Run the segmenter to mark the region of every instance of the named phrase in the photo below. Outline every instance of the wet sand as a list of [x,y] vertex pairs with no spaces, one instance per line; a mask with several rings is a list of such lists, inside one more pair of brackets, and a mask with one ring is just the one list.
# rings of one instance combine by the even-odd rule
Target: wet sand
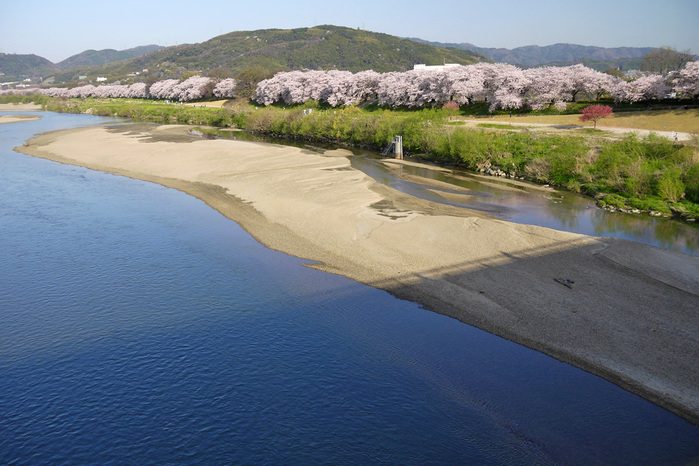
[[481,213],[413,198],[382,185],[350,166],[348,151],[336,150],[322,154],[291,147],[229,140],[203,140],[187,134],[187,127],[144,125],[105,128],[84,128],[43,134],[16,150],[35,156],[162,184],[194,195],[238,223],[267,247],[309,260],[308,266],[351,278],[524,345],[601,376],[668,409],[699,425],[699,262],[699,258],[623,240],[603,239],[487,218]]

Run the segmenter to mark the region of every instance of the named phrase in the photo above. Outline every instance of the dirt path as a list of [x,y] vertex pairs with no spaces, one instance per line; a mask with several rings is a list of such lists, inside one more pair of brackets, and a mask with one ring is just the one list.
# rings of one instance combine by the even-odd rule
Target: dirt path
[[[461,120],[465,126],[477,128],[480,124],[493,124],[497,125],[510,126],[514,128],[526,128],[536,130],[563,132],[572,132],[584,130],[593,128],[586,125],[581,125],[572,123],[568,124],[523,122],[518,118],[507,120],[499,118],[497,119],[467,119]],[[598,125],[597,129],[606,132],[622,135],[632,133],[642,136],[646,136],[653,133],[671,140],[682,141],[691,140],[693,135],[688,132],[662,131],[632,128],[616,126]]]

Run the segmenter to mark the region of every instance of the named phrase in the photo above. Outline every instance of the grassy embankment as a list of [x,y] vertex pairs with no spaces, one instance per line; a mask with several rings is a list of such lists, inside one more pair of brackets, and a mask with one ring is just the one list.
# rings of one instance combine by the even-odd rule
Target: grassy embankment
[[[430,160],[475,171],[489,170],[500,174],[553,185],[595,197],[600,206],[631,211],[646,211],[690,219],[699,217],[699,156],[695,145],[674,143],[656,135],[641,137],[632,134],[610,138],[606,132],[577,133],[535,132],[526,128],[490,129],[468,128],[446,124],[448,117],[455,114],[439,109],[398,111],[373,108],[362,110],[354,107],[333,109],[310,103],[292,108],[271,107],[259,108],[243,103],[227,107],[200,107],[120,99],[52,99],[40,97],[38,101],[48,110],[54,111],[115,116],[166,124],[178,123],[220,128],[238,128],[261,133],[292,138],[368,147],[380,149],[386,146],[394,135],[402,135],[406,151]],[[544,115],[517,116],[520,123],[529,118],[544,119]],[[230,132],[207,129],[211,133],[224,136]],[[550,117],[570,120],[573,115],[555,115]],[[313,112],[305,115],[303,110],[313,108]]]

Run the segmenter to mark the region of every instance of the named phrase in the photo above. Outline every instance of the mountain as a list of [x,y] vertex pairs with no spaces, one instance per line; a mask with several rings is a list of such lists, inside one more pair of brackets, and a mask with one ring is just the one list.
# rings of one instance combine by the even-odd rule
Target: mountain
[[233,32],[215,37],[203,43],[168,48],[135,60],[149,68],[167,61],[189,69],[212,69],[220,66],[240,70],[254,65],[274,69],[337,69],[355,72],[370,69],[381,72],[409,70],[417,63],[438,64],[449,62],[468,64],[484,60],[483,56],[470,51],[450,49],[421,44],[386,34],[335,26],[324,25],[315,27],[286,30],[278,29]]
[[286,29],[273,29],[231,32],[198,44],[186,44],[160,49],[139,57],[98,67],[78,67],[56,74],[56,82],[75,81],[79,75],[87,75],[89,80],[98,75],[118,79],[148,70],[148,75],[154,79],[177,78],[188,73],[204,73],[218,68],[235,73],[254,66],[259,66],[271,71],[305,69],[334,69],[356,71],[371,69],[380,72],[409,70],[416,64],[433,64],[451,63],[470,64],[488,59],[473,51],[433,46],[381,33],[335,26],[324,25],[310,28]]
[[85,68],[135,58],[163,47],[155,45],[147,45],[120,51],[108,49],[98,51],[94,50],[88,50],[55,64],[44,58],[36,55],[8,54],[0,54],[0,81],[5,82],[45,76],[59,72],[67,69],[79,67]]
[[0,53],[0,81],[14,81],[32,77],[45,75],[51,73],[58,71],[57,65],[42,57],[32,54],[8,54]]
[[500,48],[485,48],[466,43],[448,43],[430,42],[419,39],[411,38],[416,41],[442,47],[451,47],[459,49],[474,51],[483,55],[496,62],[502,62],[525,67],[533,67],[543,65],[565,65],[577,63],[581,63],[601,71],[612,68],[623,67],[627,70],[629,66],[637,67],[642,57],[651,51],[653,47],[626,47],[608,48],[561,43],[548,46],[541,46],[533,45],[520,47],[512,49]]
[[88,50],[72,56],[58,63],[58,67],[63,70],[79,66],[96,66],[129,59],[141,56],[156,50],[164,48],[157,45],[147,45],[119,51],[113,49],[95,50]]
[[521,65],[529,67],[553,63],[576,63],[583,59],[602,61],[612,61],[620,59],[640,58],[654,49],[649,47],[643,48],[626,47],[608,48],[570,44],[556,44],[548,46],[538,46],[534,45],[521,47],[513,49],[484,48],[476,47],[470,44],[463,44],[465,49],[478,51],[495,61]]

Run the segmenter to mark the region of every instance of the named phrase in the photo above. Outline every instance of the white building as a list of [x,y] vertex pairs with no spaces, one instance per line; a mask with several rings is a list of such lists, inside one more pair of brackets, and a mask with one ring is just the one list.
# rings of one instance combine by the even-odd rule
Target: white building
[[414,65],[414,70],[429,70],[442,71],[448,68],[456,67],[461,65],[451,63],[453,64],[436,65],[432,65],[418,64]]

